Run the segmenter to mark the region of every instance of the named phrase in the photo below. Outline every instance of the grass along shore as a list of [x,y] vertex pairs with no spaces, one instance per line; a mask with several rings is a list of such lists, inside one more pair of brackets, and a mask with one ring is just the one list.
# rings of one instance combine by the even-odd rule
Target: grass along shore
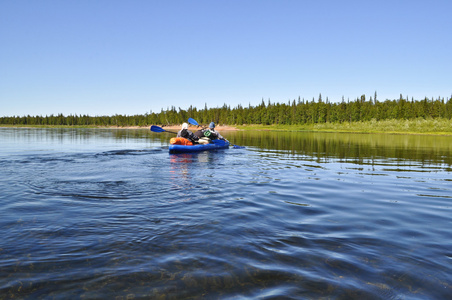
[[[221,125],[217,126],[216,130],[220,131],[243,130],[257,130],[280,131],[308,131],[331,132],[364,133],[408,134],[448,135],[452,135],[452,120],[440,118],[432,119],[420,119],[410,120],[384,120],[378,121],[374,119],[370,121],[357,122],[331,123],[324,123],[297,125],[237,125],[233,126]],[[0,127],[19,128],[90,128],[113,129],[149,129],[150,126],[129,126],[125,127],[109,126],[96,126],[92,125],[82,126],[60,125],[8,125],[0,124]],[[163,129],[170,130],[180,130],[180,125],[166,126]],[[194,127],[189,130],[197,130]]]
[[370,121],[335,123],[324,123],[297,125],[249,125],[235,126],[239,129],[246,130],[263,130],[286,131],[308,131],[331,132],[362,133],[375,133],[398,134],[417,134],[440,135],[452,135],[452,120],[439,118],[437,119],[425,119],[403,120],[384,120],[378,121],[374,119]]

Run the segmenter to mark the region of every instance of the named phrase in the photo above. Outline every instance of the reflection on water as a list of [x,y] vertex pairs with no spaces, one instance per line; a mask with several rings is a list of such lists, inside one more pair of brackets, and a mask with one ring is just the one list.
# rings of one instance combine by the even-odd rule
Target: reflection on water
[[207,151],[200,151],[202,152],[187,153],[183,153],[171,154],[170,158],[170,162],[176,166],[186,166],[191,163],[197,162],[202,163],[215,163],[212,153],[213,152]]
[[[351,160],[357,163],[381,158],[401,160],[413,160],[425,164],[443,164],[452,165],[452,136],[411,135],[371,134],[296,132],[256,131],[243,131],[227,131],[223,133],[233,144],[271,152],[278,151],[282,154],[303,155],[320,159],[332,158],[337,159]],[[53,144],[57,143],[64,144],[87,144],[99,141],[99,137],[115,144],[136,141],[151,140],[167,146],[173,134],[167,133],[153,133],[145,129],[139,130],[117,129],[21,129],[0,128],[4,132],[14,132],[8,142],[15,143],[25,143],[29,145],[46,143]]]
[[221,132],[234,144],[247,147],[186,154],[168,154],[169,133],[156,134],[146,130],[64,129],[0,129],[0,229],[0,299],[100,299],[434,299],[448,299],[452,293],[452,230],[452,194],[451,145],[449,137],[259,132]]
[[251,146],[261,150],[280,150],[288,154],[304,155],[321,159],[329,158],[350,160],[358,163],[371,160],[380,159],[412,160],[420,162],[423,164],[446,164],[450,166],[452,163],[452,136],[403,135],[375,134],[326,133],[302,132],[239,131],[228,133],[228,138],[232,140],[234,144]]
[[10,128],[0,128],[3,134],[9,134],[14,141],[27,142],[37,142],[35,143],[50,142],[55,143],[62,142],[66,143],[75,141],[82,142],[97,140],[100,138],[113,138],[118,141],[124,140],[148,138],[149,136],[149,130],[110,129],[70,128],[57,128],[53,129],[45,128],[40,129],[38,128],[24,128],[20,129]]

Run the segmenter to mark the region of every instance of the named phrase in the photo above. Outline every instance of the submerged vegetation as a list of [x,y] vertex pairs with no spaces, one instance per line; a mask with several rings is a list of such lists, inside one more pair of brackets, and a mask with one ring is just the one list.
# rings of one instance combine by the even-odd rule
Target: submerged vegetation
[[244,107],[239,105],[233,109],[225,103],[222,107],[198,109],[190,106],[188,110],[172,107],[158,113],[152,112],[141,115],[124,115],[102,116],[75,115],[25,116],[0,117],[0,125],[21,126],[108,126],[124,127],[137,126],[147,126],[154,124],[165,126],[180,124],[186,121],[190,117],[195,119],[203,125],[213,121],[221,125],[226,124],[240,127],[268,129],[301,130],[378,132],[451,133],[452,99],[436,98],[417,100],[405,98],[401,95],[399,99],[393,100],[379,101],[376,94],[367,101],[365,94],[353,101],[330,102],[328,98],[324,101],[320,93],[318,100],[307,101],[303,99],[293,100],[286,103],[273,103],[262,100],[261,105]]

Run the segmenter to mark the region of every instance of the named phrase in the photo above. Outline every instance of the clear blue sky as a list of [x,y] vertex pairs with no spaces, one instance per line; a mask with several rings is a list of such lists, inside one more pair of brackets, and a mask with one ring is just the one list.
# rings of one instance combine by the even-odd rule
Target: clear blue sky
[[258,105],[261,101],[286,102],[300,97],[309,100],[328,97],[330,101],[353,100],[365,93],[368,99],[376,91],[379,100],[398,99],[400,94],[417,99],[439,97],[450,98],[452,93],[452,0],[371,1],[245,0],[210,1],[198,0],[124,1],[106,0],[48,1],[0,0],[0,116],[67,114],[108,115],[119,114],[142,114],[172,107],[187,109],[190,105],[199,108],[229,105]]

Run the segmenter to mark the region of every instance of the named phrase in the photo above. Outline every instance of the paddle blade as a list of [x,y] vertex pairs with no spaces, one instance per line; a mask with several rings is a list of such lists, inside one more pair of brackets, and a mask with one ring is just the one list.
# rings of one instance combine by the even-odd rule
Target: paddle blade
[[151,131],[156,132],[164,132],[166,131],[162,128],[158,126],[154,125],[153,124],[150,128]]
[[198,122],[192,118],[189,118],[188,121],[190,124],[197,126],[199,126]]
[[245,147],[244,146],[232,145],[234,149],[244,149]]

